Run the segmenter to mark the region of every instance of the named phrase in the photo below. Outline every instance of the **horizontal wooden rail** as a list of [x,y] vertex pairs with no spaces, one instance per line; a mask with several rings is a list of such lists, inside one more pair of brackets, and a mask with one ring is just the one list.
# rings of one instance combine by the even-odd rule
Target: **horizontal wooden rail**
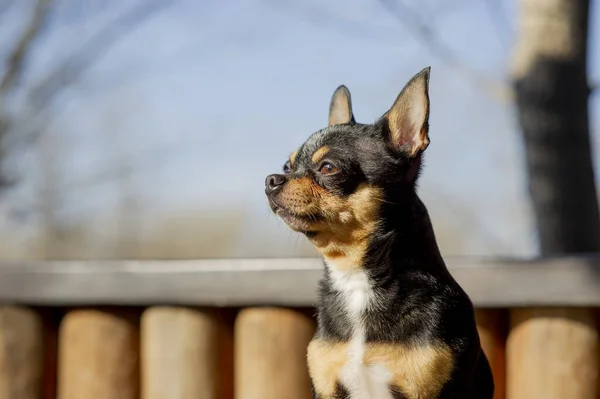
[[[142,305],[169,304],[210,306],[214,307],[268,305],[299,307],[315,305],[316,289],[323,267],[320,259],[302,259],[230,259],[208,260],[122,261],[71,261],[33,262],[21,261],[0,263],[0,303],[39,305]],[[549,258],[528,260],[496,260],[468,258],[447,258],[450,270],[478,307],[575,306],[600,306],[600,255],[586,256]]]
[[[323,267],[319,259],[241,259],[227,260],[0,262],[0,399],[65,399],[85,397],[124,399],[217,399],[290,398],[307,399],[311,397],[306,364],[306,347],[314,332],[316,291]],[[490,362],[496,385],[495,399],[599,399],[600,389],[600,336],[598,310],[600,303],[600,255],[526,260],[497,260],[466,258],[448,258],[449,269],[475,302],[477,323],[482,346]]]

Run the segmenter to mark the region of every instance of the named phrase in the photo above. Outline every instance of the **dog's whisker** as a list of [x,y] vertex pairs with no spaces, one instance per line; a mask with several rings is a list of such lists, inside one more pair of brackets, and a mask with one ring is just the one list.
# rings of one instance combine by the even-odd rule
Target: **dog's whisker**
[[372,199],[376,201],[383,202],[381,203],[386,203],[392,205],[401,205],[398,203],[392,202],[384,199],[382,198],[373,197]]

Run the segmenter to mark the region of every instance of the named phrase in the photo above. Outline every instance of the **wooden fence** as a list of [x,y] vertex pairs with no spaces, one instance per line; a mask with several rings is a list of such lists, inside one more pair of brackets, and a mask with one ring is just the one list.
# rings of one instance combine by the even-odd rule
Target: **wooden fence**
[[[311,399],[305,361],[305,350],[315,328],[313,305],[323,265],[316,259],[78,262],[0,263],[0,399],[230,399]],[[448,258],[449,269],[469,294],[477,307],[477,319],[482,343],[492,365],[497,387],[496,398],[523,399],[600,399],[597,308],[600,303],[600,255],[523,261]]]

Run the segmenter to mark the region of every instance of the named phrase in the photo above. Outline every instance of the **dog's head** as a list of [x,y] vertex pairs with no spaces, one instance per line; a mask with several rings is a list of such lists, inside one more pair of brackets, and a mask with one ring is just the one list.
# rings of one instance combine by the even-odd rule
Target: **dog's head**
[[271,208],[291,229],[306,234],[326,256],[347,255],[348,248],[356,249],[357,243],[366,241],[381,222],[380,207],[386,203],[396,203],[402,195],[413,190],[420,170],[422,153],[429,144],[428,128],[429,102],[428,88],[430,68],[425,68],[407,83],[389,110],[373,124],[356,123],[353,114],[350,94],[346,86],[340,86],[333,94],[329,114],[329,126],[312,134],[298,150],[292,153],[283,168],[283,173],[269,175],[266,179],[266,193]]

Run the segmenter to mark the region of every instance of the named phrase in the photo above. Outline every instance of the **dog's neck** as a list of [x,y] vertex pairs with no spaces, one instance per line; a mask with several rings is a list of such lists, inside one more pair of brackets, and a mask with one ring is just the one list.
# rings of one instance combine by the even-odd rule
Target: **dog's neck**
[[402,199],[392,204],[384,204],[383,209],[385,225],[380,226],[380,231],[372,237],[367,255],[365,259],[365,263],[387,264],[396,269],[409,269],[415,267],[421,270],[426,269],[434,270],[440,268],[445,269],[445,265],[442,259],[428,211],[416,192],[411,191],[403,195]]
[[326,245],[318,246],[324,241],[321,235],[321,242],[313,241],[321,251],[326,263],[331,269],[343,272],[366,270],[374,277],[379,274],[388,276],[414,270],[429,271],[433,273],[448,273],[440,253],[430,219],[426,208],[413,189],[401,195],[398,201],[382,203],[381,211],[381,222],[366,235],[364,228],[350,246],[345,247],[334,239],[329,238]]

